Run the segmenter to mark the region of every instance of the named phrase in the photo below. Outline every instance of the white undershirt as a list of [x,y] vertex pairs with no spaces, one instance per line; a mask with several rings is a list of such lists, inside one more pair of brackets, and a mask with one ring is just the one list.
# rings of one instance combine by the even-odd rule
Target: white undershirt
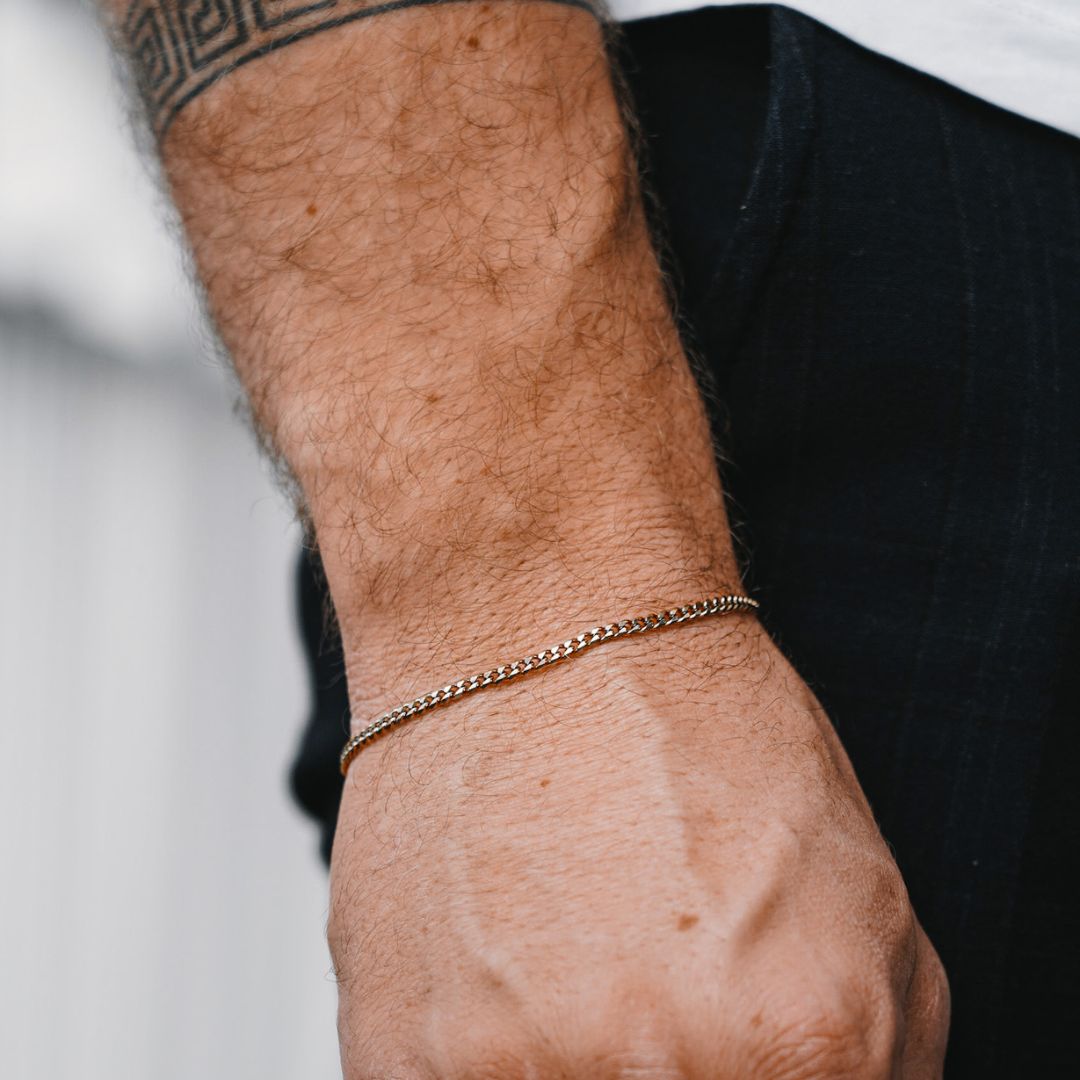
[[[1080,137],[1080,0],[791,0],[783,5],[804,12],[868,48],[944,80],[983,99]],[[711,6],[725,6],[725,0],[711,4],[696,0],[609,0],[609,8],[620,21]],[[752,3],[764,0],[739,0]]]

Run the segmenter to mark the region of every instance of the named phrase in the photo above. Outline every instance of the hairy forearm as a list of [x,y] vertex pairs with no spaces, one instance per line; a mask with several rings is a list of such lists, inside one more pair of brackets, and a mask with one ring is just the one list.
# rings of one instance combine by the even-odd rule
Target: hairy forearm
[[[737,584],[707,423],[664,296],[598,24],[574,6],[504,2],[411,8],[336,27],[245,64],[208,86],[173,117],[162,141],[163,158],[217,325],[251,397],[258,421],[299,480],[317,535],[350,658],[354,706],[362,716],[411,692],[418,668],[448,678],[594,621],[679,602]],[[362,625],[365,662],[356,660]]]
[[[404,8],[324,29],[258,55],[221,52],[203,82],[147,83],[164,162],[217,325],[250,396],[258,423],[297,478],[318,539],[343,635],[354,716],[359,722],[431,688],[609,620],[738,587],[707,420],[662,289],[598,24],[578,7],[504,0]],[[621,641],[543,675],[460,701],[438,722],[405,725],[354,762],[342,799],[331,886],[330,940],[340,987],[340,1035],[346,1077],[661,1075],[715,1077],[939,1077],[948,1005],[943,978],[836,737],[812,695],[756,623],[734,617]],[[213,45],[212,12],[286,9],[270,0],[138,0],[138,10],[201,12],[200,50]],[[361,8],[357,0],[324,0],[299,18]]]

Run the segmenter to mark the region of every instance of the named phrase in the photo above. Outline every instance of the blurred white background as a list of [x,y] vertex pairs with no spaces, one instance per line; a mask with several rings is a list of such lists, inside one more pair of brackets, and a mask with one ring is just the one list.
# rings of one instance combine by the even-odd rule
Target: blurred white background
[[229,381],[201,345],[196,310],[153,185],[135,152],[93,9],[74,0],[0,0],[0,876],[0,1076],[14,1080],[140,1080],[151,1078],[319,1078],[339,1075],[334,1028],[335,994],[325,942],[326,884],[312,829],[289,803],[284,776],[308,699],[291,604],[296,531],[242,424],[232,416]]

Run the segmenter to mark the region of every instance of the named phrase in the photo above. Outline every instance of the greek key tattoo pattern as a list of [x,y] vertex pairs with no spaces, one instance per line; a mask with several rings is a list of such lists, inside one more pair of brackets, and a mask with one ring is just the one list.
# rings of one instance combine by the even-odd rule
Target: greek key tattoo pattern
[[[410,7],[464,2],[468,0],[391,0],[381,3],[370,0],[133,0],[121,25],[140,92],[147,106],[151,125],[160,140],[182,108],[228,73],[249,62],[295,42],[360,19]],[[548,0],[557,3],[597,12],[595,0]]]

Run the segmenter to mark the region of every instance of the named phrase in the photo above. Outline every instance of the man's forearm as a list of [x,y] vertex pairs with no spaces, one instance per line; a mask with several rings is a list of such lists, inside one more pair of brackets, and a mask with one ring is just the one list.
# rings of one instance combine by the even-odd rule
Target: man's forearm
[[737,584],[708,429],[667,305],[643,217],[632,160],[606,61],[600,28],[588,13],[562,4],[501,2],[405,9],[319,33],[238,68],[208,87],[175,116],[163,140],[164,159],[220,332],[252,397],[258,419],[292,468],[308,501],[349,653],[364,633],[365,665],[352,668],[354,704],[363,714],[414,690],[417,668],[448,677],[585,622],[679,601]]
[[[163,157],[215,316],[262,426],[300,482],[317,534],[344,637],[354,717],[361,722],[418,693],[606,620],[736,587],[737,578],[705,412],[665,301],[598,27],[589,14],[562,4],[502,2],[409,7],[327,29],[245,62],[191,95],[163,132]],[[329,934],[338,977],[344,1075],[351,1077],[574,1076],[939,1078],[947,1019],[946,985],[841,747],[816,701],[759,625],[734,618],[626,640],[547,674],[457,703],[440,721],[399,729],[354,762],[343,794],[332,874]],[[155,0],[205,14],[230,4]]]

